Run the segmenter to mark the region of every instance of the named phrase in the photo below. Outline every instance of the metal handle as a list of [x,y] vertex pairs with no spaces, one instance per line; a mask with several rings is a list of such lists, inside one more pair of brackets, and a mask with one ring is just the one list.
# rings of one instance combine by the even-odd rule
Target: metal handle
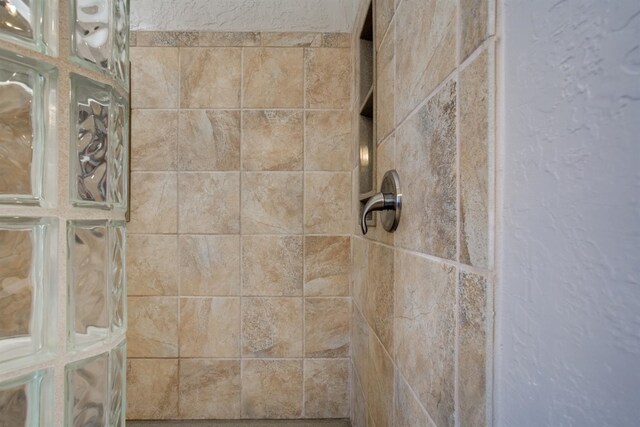
[[377,211],[382,211],[381,221],[385,230],[389,232],[395,231],[399,223],[402,204],[402,195],[400,191],[400,182],[398,173],[394,170],[390,170],[384,175],[381,187],[381,192],[376,194],[369,199],[363,208],[361,215],[361,227],[363,235],[367,235],[368,229],[366,222],[366,217],[370,212]]

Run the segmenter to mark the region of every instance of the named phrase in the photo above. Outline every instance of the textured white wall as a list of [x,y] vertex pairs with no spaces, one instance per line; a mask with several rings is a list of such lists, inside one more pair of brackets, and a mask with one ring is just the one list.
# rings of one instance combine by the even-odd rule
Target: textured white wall
[[496,341],[495,424],[501,426],[637,426],[640,421],[640,4],[637,0],[504,0],[502,20],[504,26],[502,138],[502,207],[499,213],[499,236]]
[[354,16],[354,0],[185,0],[181,1],[169,0],[131,0],[131,26],[133,30],[144,31],[292,31],[319,32],[349,32],[353,24]]

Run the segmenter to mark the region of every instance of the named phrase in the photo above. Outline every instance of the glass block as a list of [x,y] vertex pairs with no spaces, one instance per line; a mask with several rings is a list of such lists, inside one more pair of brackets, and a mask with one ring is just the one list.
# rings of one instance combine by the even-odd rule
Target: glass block
[[56,220],[51,219],[13,218],[0,218],[0,369],[6,370],[35,358],[46,357],[55,344],[55,326],[56,293],[55,288],[57,244]]
[[109,422],[109,426],[114,427],[120,427],[125,425],[125,407],[126,385],[126,342],[124,342],[112,350],[110,357],[110,372],[109,387],[110,393],[109,397],[110,403]]
[[97,356],[72,363],[66,366],[65,371],[66,380],[65,389],[65,427],[100,427],[107,426],[107,418],[110,410],[109,399],[109,353],[104,353]]
[[128,137],[129,115],[128,101],[116,93],[114,93],[113,111],[110,142],[109,176],[110,200],[115,208],[126,208],[128,188]]
[[55,131],[52,127],[55,120],[51,112],[55,110],[55,88],[56,73],[53,66],[0,50],[0,203],[42,204],[44,198],[45,160],[45,144],[55,151],[54,141]]
[[71,4],[71,20],[72,24],[71,45],[72,58],[83,65],[108,73],[118,79],[127,89],[129,76],[129,39],[129,0],[73,0]]
[[113,70],[115,78],[122,82],[128,88],[129,78],[129,0],[114,0],[114,16],[113,20],[114,24],[113,45]]
[[111,26],[112,15],[111,2],[108,0],[75,0],[71,2],[71,23],[72,27],[71,42],[72,42],[71,49],[73,55],[82,60],[94,65],[98,69],[109,70],[112,51],[111,47],[112,43]]
[[110,87],[78,75],[72,74],[72,115],[76,129],[71,141],[72,174],[71,187],[72,203],[77,206],[88,206],[104,208],[127,209],[128,142],[129,108],[126,99]]
[[53,374],[51,369],[37,371],[15,379],[0,383],[0,426],[25,427],[47,426],[53,417],[52,394],[52,382]]
[[68,275],[69,279],[68,298],[68,344],[71,349],[80,349],[108,339],[110,326],[109,318],[108,267],[108,236],[107,221],[68,221],[68,244],[69,250]]
[[126,274],[125,269],[126,261],[125,257],[126,239],[125,221],[112,221],[109,225],[109,233],[110,238],[109,242],[110,250],[110,268],[109,287],[111,295],[111,331],[114,335],[123,334],[126,330]]
[[53,1],[33,0],[0,0],[0,38],[34,49],[43,53],[56,54],[57,50],[56,40],[57,30],[57,6]]

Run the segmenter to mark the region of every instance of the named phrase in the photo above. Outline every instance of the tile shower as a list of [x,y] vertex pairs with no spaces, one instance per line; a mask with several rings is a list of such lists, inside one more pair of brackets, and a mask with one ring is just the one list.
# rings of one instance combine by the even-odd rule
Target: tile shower
[[125,214],[128,196],[128,2],[124,0],[80,1],[48,1],[0,2],[0,369],[0,426],[37,426],[124,425],[126,334]]

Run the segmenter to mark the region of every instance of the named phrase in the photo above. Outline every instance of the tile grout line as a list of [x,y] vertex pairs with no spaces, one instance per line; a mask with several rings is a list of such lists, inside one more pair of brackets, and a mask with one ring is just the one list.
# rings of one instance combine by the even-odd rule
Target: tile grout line
[[179,240],[180,242],[180,164],[180,150],[181,142],[179,121],[180,123],[181,103],[181,94],[182,70],[181,63],[182,51],[178,47],[178,80],[177,91],[178,93],[177,104],[178,124],[176,132],[177,139],[176,168],[176,184],[177,188],[176,207],[176,216],[177,220],[176,227],[177,258],[178,270],[177,285],[178,289],[177,314],[178,323],[177,327],[178,335],[177,339],[178,345],[178,353],[177,362],[178,366],[177,383],[178,388],[177,413],[177,417],[181,418],[180,398],[181,382],[181,353],[180,349],[181,339],[180,329],[181,323],[181,298],[182,294],[181,285],[180,258],[181,254]]
[[244,63],[245,49],[243,46],[240,50],[240,136],[239,159],[239,211],[238,215],[239,227],[239,265],[240,281],[239,285],[240,289],[240,317],[239,321],[240,333],[238,345],[238,353],[240,364],[240,387],[239,406],[240,418],[243,418],[244,408],[243,404],[244,378],[243,341],[244,336],[243,327],[243,302],[244,292],[243,243],[242,216],[242,199],[243,163],[244,127]]
[[306,356],[306,321],[305,317],[306,309],[306,295],[304,283],[305,279],[306,264],[305,260],[306,250],[305,224],[306,212],[306,199],[307,195],[305,189],[305,182],[307,170],[306,160],[307,128],[307,81],[306,68],[307,48],[302,48],[302,75],[303,115],[303,144],[302,157],[303,163],[302,186],[302,236],[303,246],[302,291],[302,355],[303,359],[302,364],[302,417],[306,417],[306,401],[305,378],[305,363],[304,359]]

